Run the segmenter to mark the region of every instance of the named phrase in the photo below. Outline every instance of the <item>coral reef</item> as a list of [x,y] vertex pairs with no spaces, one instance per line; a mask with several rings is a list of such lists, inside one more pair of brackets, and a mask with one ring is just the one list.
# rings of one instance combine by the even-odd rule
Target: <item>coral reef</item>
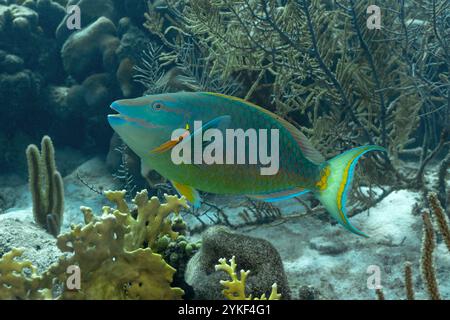
[[[0,99],[7,102],[2,105],[2,109],[9,110],[0,121],[0,126],[5,129],[0,134],[0,141],[4,141],[0,151],[0,171],[14,169],[20,171],[26,167],[25,161],[17,161],[22,149],[44,134],[50,134],[57,143],[63,141],[69,147],[78,148],[86,154],[91,154],[106,151],[112,132],[104,120],[108,110],[107,106],[114,100],[127,96],[140,96],[145,89],[134,78],[136,64],[140,61],[141,51],[145,49],[149,38],[142,25],[146,8],[146,1],[122,1],[74,0],[66,1],[44,0],[30,0],[24,1],[14,0],[0,3]],[[81,13],[81,30],[67,28],[67,21],[74,12],[66,12],[65,6],[78,5]],[[71,132],[78,131],[76,138]]]
[[[66,4],[71,5],[77,5],[80,9],[81,16],[80,19],[83,25],[84,26],[88,26],[100,17],[104,17],[110,20],[115,20],[117,15],[114,5],[112,0],[71,0]],[[60,23],[56,30],[56,37],[59,43],[63,43],[71,36],[69,35],[76,33],[76,30],[70,30],[67,26],[67,19],[71,16],[68,13],[60,22]]]
[[277,289],[277,285],[275,282],[272,286],[271,292],[269,297],[266,296],[266,294],[262,294],[260,298],[253,298],[251,294],[247,296],[245,292],[246,286],[246,280],[250,272],[242,270],[240,272],[240,278],[235,270],[237,266],[234,255],[229,261],[230,264],[228,264],[225,258],[219,259],[219,264],[215,266],[215,271],[224,271],[231,277],[231,281],[220,280],[220,284],[224,286],[223,294],[227,299],[232,300],[278,300],[281,298],[281,294],[278,294]]
[[67,40],[62,48],[61,53],[64,67],[68,74],[80,81],[87,78],[90,74],[104,70],[116,70],[117,66],[115,59],[115,50],[119,47],[120,41],[116,35],[116,29],[114,24],[108,19],[104,17],[100,17],[90,25],[76,33]]
[[[223,282],[227,298],[267,297],[274,282],[283,299],[291,299],[291,292],[299,292],[299,299],[401,297],[406,289],[406,299],[447,298],[449,265],[450,234],[448,217],[449,115],[450,105],[449,0],[423,1],[332,1],[126,0],[0,0],[0,174],[16,170],[22,176],[28,160],[33,208],[24,182],[18,185],[3,177],[0,194],[0,299],[45,299],[52,298],[69,299],[96,299],[225,298],[220,283],[228,273],[232,280]],[[181,217],[180,212],[187,208],[183,199],[161,196],[174,191],[155,171],[141,166],[140,159],[113,134],[105,119],[111,100],[180,90],[221,92],[244,98],[279,114],[300,129],[327,158],[360,144],[376,143],[389,149],[389,157],[365,161],[354,177],[362,188],[354,190],[348,201],[355,205],[349,216],[372,233],[365,242],[345,236],[323,216],[321,207],[300,198],[279,206],[239,199],[222,207],[205,194],[203,206]],[[80,166],[68,152],[63,159],[58,148],[58,167],[64,178],[66,200],[64,204],[62,179],[56,170],[51,140],[42,141],[42,151],[33,145],[23,157],[23,149],[46,134],[50,135],[57,146],[77,148],[84,155],[79,158],[98,156]],[[371,291],[354,283],[365,283],[365,270],[368,263],[382,266],[384,290]],[[83,207],[85,224],[68,229],[71,224],[81,222],[78,206],[100,207],[105,190],[127,190],[105,194],[118,208],[105,207],[100,217]],[[366,28],[367,5],[376,3],[383,11],[383,29],[374,31]],[[82,273],[81,291],[66,290],[67,266],[78,265]],[[81,30],[69,30],[67,6],[76,5],[81,9]],[[246,235],[218,227],[205,231],[202,244],[191,240],[193,231],[204,231],[211,224],[224,224]],[[428,208],[411,213],[411,206],[421,195]],[[440,162],[438,172],[430,172],[437,158]],[[133,199],[135,191],[147,188]],[[109,150],[106,164],[101,158]],[[192,234],[186,234],[186,220]],[[32,223],[32,210],[38,226]],[[191,220],[201,224],[193,228]],[[422,254],[420,237],[423,228]]]
[[77,226],[69,233],[58,237],[58,247],[64,252],[74,253],[70,258],[61,259],[59,263],[48,270],[44,278],[46,283],[51,283],[57,278],[63,285],[67,278],[66,270],[70,266],[75,265],[79,267],[83,274],[81,285],[81,290],[65,290],[59,298],[66,299],[180,299],[183,294],[182,290],[178,288],[171,288],[172,277],[175,270],[166,263],[160,255],[154,253],[149,249],[136,248],[132,250],[126,248],[130,246],[126,236],[130,234],[130,229],[127,223],[129,216],[117,210],[112,211],[108,208],[104,208],[103,216],[97,219],[89,208],[82,208],[86,223],[85,227]]
[[172,229],[172,221],[168,218],[171,213],[177,213],[183,208],[188,208],[187,203],[185,199],[174,196],[166,196],[166,203],[161,205],[157,197],[153,197],[149,201],[147,189],[137,193],[132,202],[137,206],[135,217],[132,216],[129,208],[125,200],[125,191],[109,191],[104,193],[107,199],[116,204],[118,210],[123,213],[128,215],[128,219],[127,223],[131,231],[126,236],[127,248],[147,248],[155,249],[156,242],[159,237],[167,236],[174,241],[180,235]]
[[63,222],[64,210],[64,187],[62,178],[55,165],[55,154],[53,144],[49,136],[44,136],[41,143],[41,153],[36,145],[31,145],[27,148],[26,153],[28,161],[29,182],[33,203],[33,212],[36,223],[47,230],[48,232],[56,237],[59,233]]
[[[190,242],[185,236],[181,235],[174,240],[173,240],[168,236],[164,236],[159,238],[155,246],[155,252],[159,253],[172,267],[176,269],[172,284],[181,288],[185,291],[184,299],[191,300],[195,298],[195,293],[192,287],[186,283],[184,276],[188,262],[199,249],[201,247],[201,243],[197,242],[198,243]],[[171,229],[177,229],[176,224]]]
[[246,280],[247,294],[255,297],[259,297],[265,293],[271,287],[273,283],[277,283],[278,289],[283,299],[290,299],[290,292],[280,256],[276,249],[267,241],[233,232],[225,227],[221,226],[216,226],[210,228],[203,233],[201,250],[189,261],[185,274],[186,282],[194,288],[197,299],[223,299],[222,289],[220,285],[220,280],[222,280],[222,274],[214,272],[217,261],[223,257],[231,257],[235,256],[240,268],[251,270],[251,273]]
[[[146,190],[137,194],[134,201],[137,207],[135,217],[124,200],[124,192],[111,192],[106,192],[106,196],[117,205],[117,209],[103,206],[103,215],[96,217],[90,208],[81,207],[85,221],[84,225],[72,225],[71,231],[59,236],[56,243],[61,252],[66,253],[60,256],[59,260],[39,276],[32,263],[26,260],[18,261],[14,260],[22,255],[22,251],[14,249],[0,260],[0,284],[0,295],[13,299],[51,298],[50,291],[56,299],[180,299],[185,294],[182,289],[171,286],[175,269],[166,262],[160,254],[150,248],[157,239],[161,248],[161,238],[171,237],[176,240],[179,234],[172,230],[172,226],[181,232],[186,226],[178,219],[171,220],[168,216],[186,206],[186,199],[166,195],[166,203],[161,204],[157,198],[148,199]],[[77,291],[67,286],[69,276],[66,271],[76,265],[82,275]],[[192,254],[192,245],[186,242],[182,245],[188,254]],[[31,274],[23,272],[23,268],[30,268]],[[186,249],[187,244],[191,246],[190,250]]]

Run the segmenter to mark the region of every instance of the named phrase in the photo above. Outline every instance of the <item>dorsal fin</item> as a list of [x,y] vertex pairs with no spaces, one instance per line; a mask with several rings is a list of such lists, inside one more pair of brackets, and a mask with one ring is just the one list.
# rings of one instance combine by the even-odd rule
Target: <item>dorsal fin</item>
[[254,108],[263,113],[271,117],[275,120],[279,122],[292,136],[295,140],[302,151],[304,156],[309,160],[315,164],[319,164],[326,161],[319,151],[316,150],[312,144],[305,135],[294,126],[286,120],[275,114],[257,105],[247,101],[240,98],[234,97],[216,93],[205,92],[205,94],[216,96],[231,100],[240,102],[245,105],[251,108]]

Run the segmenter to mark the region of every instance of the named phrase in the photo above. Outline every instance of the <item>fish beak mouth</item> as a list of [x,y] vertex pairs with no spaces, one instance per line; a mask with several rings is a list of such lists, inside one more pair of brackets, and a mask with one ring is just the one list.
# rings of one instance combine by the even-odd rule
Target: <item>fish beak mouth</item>
[[130,107],[131,106],[122,105],[117,102],[113,102],[110,106],[111,109],[117,112],[117,114],[112,114],[108,115],[108,120],[111,125],[114,126],[126,124],[132,124],[137,126],[152,129],[156,128],[160,126],[158,126],[143,119],[139,117],[136,111],[138,107],[134,106]]
[[108,117],[108,121],[112,126],[117,125],[125,124],[127,123],[129,118],[124,115],[120,113],[120,106],[115,102],[113,102],[110,106],[110,108],[119,113],[113,114],[109,114]]

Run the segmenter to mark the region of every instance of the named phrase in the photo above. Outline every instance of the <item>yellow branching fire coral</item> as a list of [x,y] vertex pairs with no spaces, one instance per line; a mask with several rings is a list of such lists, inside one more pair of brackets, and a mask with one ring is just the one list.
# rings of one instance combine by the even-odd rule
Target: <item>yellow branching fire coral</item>
[[[163,236],[177,238],[179,234],[172,230],[172,221],[169,216],[187,206],[185,199],[166,195],[166,203],[161,204],[155,196],[149,200],[146,190],[138,193],[134,199],[137,209],[130,210],[124,199],[125,193],[108,191],[106,196],[117,205],[117,210],[105,206],[100,217],[94,215],[92,209],[85,207],[80,208],[84,215],[85,225],[72,226],[71,231],[58,237],[57,242],[58,249],[68,254],[63,256],[41,276],[37,275],[34,266],[29,262],[20,262],[15,260],[22,255],[22,250],[16,249],[0,258],[0,299],[37,299],[52,298],[51,291],[56,292],[57,299],[92,299],[96,300],[107,299],[139,299],[146,300],[165,299],[170,300],[181,299],[185,292],[181,288],[171,287],[174,274],[176,270],[151,248],[157,239]],[[67,271],[74,267],[80,272],[76,288],[72,290],[67,285],[70,275]]]
[[48,299],[52,297],[50,293],[47,289],[40,290],[39,286],[41,278],[37,275],[34,267],[30,261],[19,261],[15,258],[20,258],[23,253],[23,249],[14,249],[10,252],[5,254],[0,260],[0,300],[7,300],[18,299],[22,300],[27,299]]
[[170,213],[179,211],[182,207],[187,206],[185,199],[174,196],[166,196],[167,203],[161,204],[156,197],[149,200],[146,190],[138,193],[134,200],[138,212],[136,220],[133,216],[124,199],[125,192],[115,192],[109,191],[105,195],[118,206],[116,210],[105,206],[101,217],[96,217],[90,208],[82,207],[86,225],[73,227],[72,231],[59,237],[57,243],[58,247],[64,252],[74,253],[70,258],[62,258],[59,263],[51,268],[46,274],[48,285],[56,279],[63,283],[67,278],[66,270],[69,266],[76,265],[81,269],[81,289],[72,291],[65,289],[60,298],[67,299],[181,299],[184,293],[182,289],[171,287],[172,278],[176,270],[166,263],[159,254],[154,253],[150,248],[141,248],[141,244],[145,241],[152,245],[152,240],[162,234],[171,234],[171,221],[167,218]]
[[282,297],[277,291],[277,284],[275,283],[273,284],[270,296],[267,298],[266,294],[262,294],[260,298],[252,298],[252,295],[247,296],[245,292],[245,286],[247,277],[251,271],[240,270],[240,280],[236,271],[237,265],[235,261],[235,257],[234,256],[229,260],[230,264],[228,264],[225,258],[219,259],[219,264],[215,266],[215,271],[223,271],[227,273],[231,277],[231,281],[227,281],[223,280],[219,282],[224,286],[223,294],[226,298],[230,300],[278,300]]
[[126,223],[129,227],[130,231],[125,237],[126,247],[133,249],[149,247],[154,251],[157,239],[166,235],[174,240],[178,237],[178,233],[172,230],[172,221],[168,218],[171,213],[178,214],[181,209],[188,208],[187,202],[184,197],[180,198],[176,196],[171,196],[165,195],[166,204],[161,204],[156,196],[149,200],[147,190],[143,190],[137,194],[133,201],[137,208],[137,214],[135,219],[131,213],[132,213],[125,200],[125,191],[109,191],[105,193],[106,197],[117,206],[117,210],[123,213],[127,214]]

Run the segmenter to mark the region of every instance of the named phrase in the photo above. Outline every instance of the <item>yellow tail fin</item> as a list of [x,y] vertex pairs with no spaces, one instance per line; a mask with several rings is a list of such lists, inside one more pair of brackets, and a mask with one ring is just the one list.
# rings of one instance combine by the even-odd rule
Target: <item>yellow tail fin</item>
[[368,145],[352,149],[328,161],[329,174],[325,183],[322,187],[320,191],[316,191],[315,195],[333,217],[348,230],[360,236],[368,237],[367,235],[353,226],[348,219],[346,212],[346,204],[347,194],[351,186],[354,170],[359,159],[367,152],[376,151],[387,152],[384,148],[372,145]]

